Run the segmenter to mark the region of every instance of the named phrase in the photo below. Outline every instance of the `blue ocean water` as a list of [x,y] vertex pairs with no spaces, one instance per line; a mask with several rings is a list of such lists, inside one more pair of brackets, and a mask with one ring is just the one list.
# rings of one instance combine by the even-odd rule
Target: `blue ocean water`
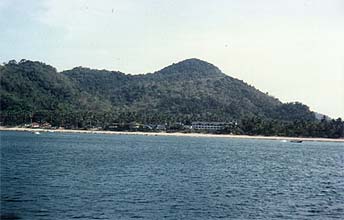
[[207,138],[118,135],[50,133],[34,134],[26,132],[1,132],[1,215],[3,219],[227,219],[344,219],[344,143],[304,142],[300,144],[263,140],[253,140],[222,138]]

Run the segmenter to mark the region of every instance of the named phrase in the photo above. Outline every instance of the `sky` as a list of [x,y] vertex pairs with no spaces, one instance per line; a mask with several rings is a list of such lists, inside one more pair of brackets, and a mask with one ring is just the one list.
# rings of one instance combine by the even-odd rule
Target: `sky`
[[42,61],[55,67],[60,71],[79,66],[101,69],[116,70],[132,74],[154,72],[166,66],[188,58],[198,58],[216,65],[226,74],[244,81],[284,102],[298,101],[310,106],[311,110],[322,113],[334,118],[344,117],[344,0],[173,0],[0,0],[0,63],[15,59],[25,59]]

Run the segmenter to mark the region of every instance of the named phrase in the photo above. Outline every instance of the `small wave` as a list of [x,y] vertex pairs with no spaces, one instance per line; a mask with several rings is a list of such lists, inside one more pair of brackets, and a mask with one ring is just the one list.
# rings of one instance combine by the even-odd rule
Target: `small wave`
[[26,199],[28,200],[14,199],[8,198],[10,199],[5,199],[2,201],[7,202],[19,203],[24,202],[31,202],[35,200]]
[[10,220],[21,219],[18,215],[10,213],[11,214],[2,214],[0,215],[0,219],[5,220]]
[[140,219],[145,218],[143,216],[135,215],[133,216],[131,216],[131,218]]

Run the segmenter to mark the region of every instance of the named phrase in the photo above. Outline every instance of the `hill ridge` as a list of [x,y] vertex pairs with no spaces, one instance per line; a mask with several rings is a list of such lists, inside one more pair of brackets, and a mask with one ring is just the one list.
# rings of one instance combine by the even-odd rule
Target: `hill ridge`
[[[58,72],[51,66],[35,61],[28,61],[16,63],[10,62],[1,67],[1,110],[5,112],[15,109],[22,109],[33,112],[42,111],[75,111],[81,108],[85,111],[111,112],[117,115],[133,113],[133,120],[144,121],[162,121],[166,120],[183,121],[222,121],[239,120],[245,117],[259,116],[265,118],[284,120],[304,119],[313,121],[314,115],[304,104],[284,104],[277,99],[266,94],[240,80],[227,75],[214,65],[205,61],[195,58],[190,58],[168,66],[151,74],[134,75],[126,74],[118,71],[100,70],[83,67],[77,67],[66,71]],[[19,82],[25,79],[23,83],[26,87],[13,83],[15,81]],[[28,72],[37,78],[27,78]],[[29,97],[38,97],[33,99]]]

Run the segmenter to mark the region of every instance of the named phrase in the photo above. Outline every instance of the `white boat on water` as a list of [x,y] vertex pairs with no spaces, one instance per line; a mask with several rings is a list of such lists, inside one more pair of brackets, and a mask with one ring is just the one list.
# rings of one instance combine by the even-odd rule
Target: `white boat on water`
[[41,132],[35,131],[34,134],[39,135],[40,133]]

